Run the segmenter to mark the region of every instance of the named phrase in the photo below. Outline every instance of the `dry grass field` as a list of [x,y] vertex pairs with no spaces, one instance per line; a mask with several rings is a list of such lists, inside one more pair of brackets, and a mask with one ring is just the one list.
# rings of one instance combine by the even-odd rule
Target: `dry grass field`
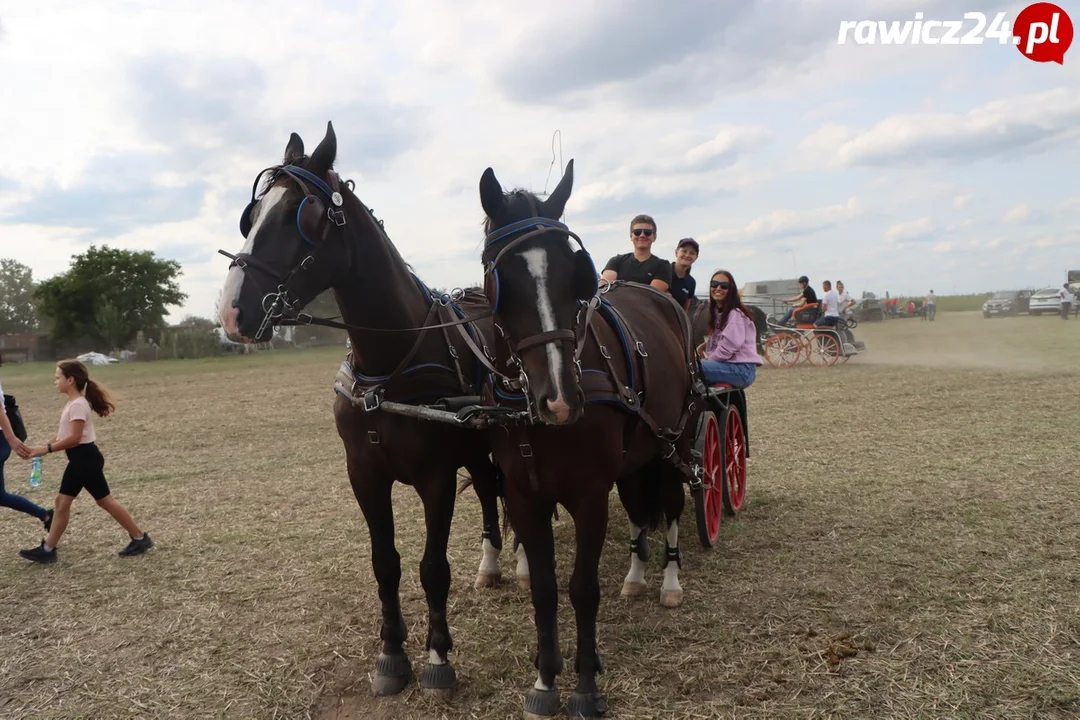
[[[609,540],[602,561],[599,643],[606,672],[599,677],[615,718],[1077,718],[1080,705],[1080,321],[1049,318],[984,319],[977,313],[941,313],[936,323],[900,319],[858,328],[869,353],[833,368],[763,369],[749,393],[752,453],[746,510],[723,525],[720,545],[708,552],[697,543],[689,501],[682,528],[684,605],[669,612],[658,605],[662,536],[653,533],[649,596],[628,602],[618,595],[628,565],[626,521],[614,492]],[[428,700],[414,687],[395,699],[373,699],[367,690],[378,649],[379,612],[366,528],[346,479],[343,450],[332,421],[332,383],[343,349],[92,368],[92,375],[116,390],[118,412],[96,423],[112,489],[158,544],[144,557],[119,558],[126,535],[85,493],[78,499],[55,566],[34,566],[15,553],[40,541],[39,523],[0,508],[0,718],[520,718],[521,697],[534,680],[532,606],[513,580],[513,553],[503,549],[504,584],[486,592],[472,589],[479,557],[480,510],[471,490],[460,496],[452,533],[450,618],[460,690],[449,706]],[[411,490],[398,485],[395,496],[403,596],[414,668],[424,663],[425,607],[417,570],[424,543],[420,506]],[[33,441],[53,434],[62,404],[47,364],[0,369],[5,389],[18,395]],[[574,647],[573,614],[564,588],[571,565],[572,521],[562,512],[557,529],[564,698],[570,691]],[[8,488],[50,507],[64,459],[47,456],[40,488],[28,487],[29,464],[13,457],[5,467]]]

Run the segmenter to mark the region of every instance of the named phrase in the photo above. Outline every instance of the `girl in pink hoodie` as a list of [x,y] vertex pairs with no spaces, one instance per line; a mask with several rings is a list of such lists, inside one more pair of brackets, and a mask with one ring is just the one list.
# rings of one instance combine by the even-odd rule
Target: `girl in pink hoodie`
[[746,388],[756,380],[756,368],[763,364],[756,350],[756,328],[751,311],[741,302],[733,276],[727,270],[717,270],[710,280],[709,301],[710,330],[706,341],[697,348],[706,384],[728,383],[739,388]]

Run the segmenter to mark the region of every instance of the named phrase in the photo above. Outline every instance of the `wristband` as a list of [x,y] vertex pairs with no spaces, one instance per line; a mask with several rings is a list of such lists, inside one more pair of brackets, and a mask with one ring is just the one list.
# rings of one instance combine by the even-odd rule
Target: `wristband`
[[52,453],[53,452],[52,445],[51,443],[47,443],[47,451],[48,453]]

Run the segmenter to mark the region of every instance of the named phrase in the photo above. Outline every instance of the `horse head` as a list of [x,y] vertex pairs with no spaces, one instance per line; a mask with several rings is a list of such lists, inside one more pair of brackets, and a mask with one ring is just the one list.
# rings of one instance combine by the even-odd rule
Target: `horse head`
[[[275,323],[297,312],[340,279],[349,266],[349,246],[342,236],[347,222],[345,205],[356,201],[349,188],[343,186],[333,167],[337,149],[334,128],[328,123],[325,136],[310,157],[304,154],[304,143],[297,133],[292,133],[286,147],[282,163],[260,172],[253,185],[251,201],[242,212],[239,225],[246,242],[241,252],[235,256],[219,251],[233,259],[223,290],[219,310],[219,320],[227,336],[234,341],[249,343],[270,340]],[[261,195],[257,195],[260,182],[268,172],[270,177]]]
[[573,159],[559,183],[546,201],[523,189],[505,193],[490,166],[483,174],[479,186],[481,202],[486,215],[484,254],[485,292],[495,314],[496,324],[506,341],[510,364],[518,367],[521,386],[541,421],[558,426],[574,422],[584,414],[584,394],[580,385],[579,345],[585,338],[578,336],[580,311],[597,295],[597,276],[593,261],[583,246],[575,250],[568,239],[581,240],[558,221],[570,196],[573,180]]

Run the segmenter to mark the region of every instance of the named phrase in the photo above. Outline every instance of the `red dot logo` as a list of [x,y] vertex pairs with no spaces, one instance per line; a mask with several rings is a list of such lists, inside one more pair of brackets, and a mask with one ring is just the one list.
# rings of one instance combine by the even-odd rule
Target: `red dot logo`
[[1014,22],[1013,27],[1014,42],[1022,55],[1035,62],[1055,62],[1063,66],[1064,55],[1071,45],[1074,33],[1073,24],[1068,14],[1060,7],[1050,2],[1039,2],[1028,6],[1021,11]]

